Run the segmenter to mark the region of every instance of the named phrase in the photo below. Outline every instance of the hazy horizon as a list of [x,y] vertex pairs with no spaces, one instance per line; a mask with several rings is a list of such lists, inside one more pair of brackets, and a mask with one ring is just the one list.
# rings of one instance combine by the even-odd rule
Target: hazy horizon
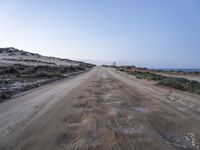
[[44,55],[71,59],[92,62],[99,64],[109,64],[115,61],[119,64],[125,64],[151,68],[200,68],[200,48],[200,2],[197,0],[171,0],[167,1],[161,0],[152,0],[151,2],[147,0],[128,0],[124,1],[114,0],[104,0],[100,1],[84,0],[73,1],[69,0],[57,0],[59,1],[47,0],[42,1],[36,0],[0,0],[0,47],[14,47],[18,49],[40,54]]

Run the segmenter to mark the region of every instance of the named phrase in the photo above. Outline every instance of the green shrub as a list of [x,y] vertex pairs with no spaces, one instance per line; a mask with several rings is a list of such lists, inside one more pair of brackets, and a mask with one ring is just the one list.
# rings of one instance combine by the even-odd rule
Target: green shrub
[[200,94],[200,83],[196,81],[191,81],[187,79],[182,78],[168,77],[158,82],[158,84],[177,89],[185,91],[188,91],[193,93]]
[[49,78],[58,77],[58,78],[63,77],[65,76],[61,73],[59,72],[49,72],[41,71],[39,72],[35,75],[34,76],[35,78],[40,77],[42,77],[47,78],[45,77]]
[[135,71],[133,72],[127,72],[130,74],[135,76],[140,79],[155,80],[157,81],[160,80],[164,79],[166,77],[159,75],[149,72],[145,72]]
[[196,81],[192,81],[184,78],[168,77],[164,76],[149,72],[135,71],[128,71],[124,69],[118,69],[119,71],[123,71],[131,75],[133,75],[140,79],[144,79],[158,81],[159,86],[160,85],[163,85],[168,87],[176,89],[190,92],[198,94],[200,94],[200,83]]
[[117,68],[117,70],[122,72],[126,72],[126,70],[122,68]]
[[60,77],[58,78],[63,77],[65,76],[61,73],[57,72],[53,73],[55,72],[49,72],[51,73],[47,73],[48,77]]

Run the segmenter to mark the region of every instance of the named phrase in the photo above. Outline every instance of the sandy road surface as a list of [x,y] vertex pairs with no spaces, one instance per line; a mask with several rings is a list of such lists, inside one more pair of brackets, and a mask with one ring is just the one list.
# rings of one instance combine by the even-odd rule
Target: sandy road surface
[[65,80],[36,90],[15,100],[0,104],[0,149],[39,149],[43,150],[58,149],[98,149],[102,150],[111,149],[115,150],[144,149],[160,150],[177,149],[200,149],[200,97],[195,95],[165,88],[159,87],[148,81],[140,80],[122,73],[117,72],[111,69],[99,68],[95,68],[89,72],[78,76],[70,80]]

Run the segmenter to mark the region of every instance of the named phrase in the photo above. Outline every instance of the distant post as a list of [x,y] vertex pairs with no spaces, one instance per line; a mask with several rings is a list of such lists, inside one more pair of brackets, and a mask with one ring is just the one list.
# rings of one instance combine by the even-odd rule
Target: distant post
[[116,68],[116,62],[113,62],[112,67]]

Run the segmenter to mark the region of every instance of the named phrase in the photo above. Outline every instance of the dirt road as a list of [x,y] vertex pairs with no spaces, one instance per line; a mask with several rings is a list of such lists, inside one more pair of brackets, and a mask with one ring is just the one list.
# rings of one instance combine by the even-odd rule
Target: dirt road
[[200,96],[156,86],[153,82],[138,79],[116,71],[116,70],[97,67],[88,72],[73,78],[64,80],[47,86],[36,89],[25,95],[14,100],[0,104],[0,149],[25,149],[23,150],[35,149],[48,150],[53,149],[57,150],[62,149],[77,149],[122,150],[137,149],[164,150],[175,149],[179,150],[186,149],[200,149]]

